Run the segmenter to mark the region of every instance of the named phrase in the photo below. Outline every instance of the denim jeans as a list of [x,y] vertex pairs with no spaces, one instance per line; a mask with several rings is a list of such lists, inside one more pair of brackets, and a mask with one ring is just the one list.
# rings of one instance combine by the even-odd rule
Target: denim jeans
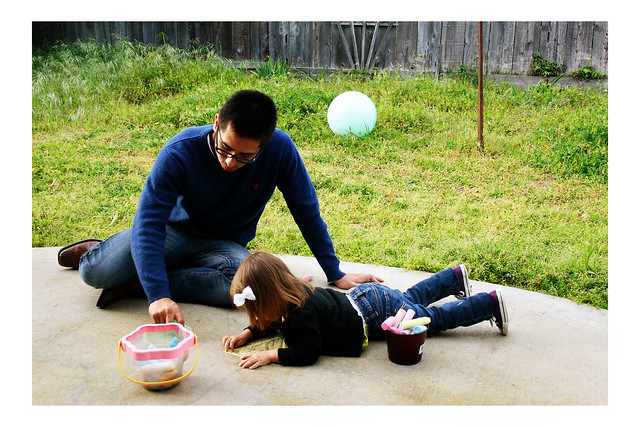
[[428,307],[434,302],[451,295],[458,295],[460,291],[460,284],[453,269],[448,268],[416,284],[405,292],[382,285],[370,282],[356,286],[349,293],[354,302],[358,305],[369,330],[369,337],[374,339],[384,337],[384,332],[381,328],[381,324],[390,316],[395,316],[399,309],[413,309],[416,313],[414,317],[431,317],[431,322],[427,334],[432,335],[445,330],[463,326],[468,326],[493,318],[492,304],[489,294],[481,293],[437,306]]
[[[248,254],[247,249],[240,244],[230,241],[212,239],[194,230],[182,230],[168,225],[164,253],[172,298],[177,302],[195,303],[216,306],[226,306],[231,304],[231,298],[229,294],[230,284],[239,265]],[[126,229],[89,249],[80,260],[79,272],[84,282],[93,287],[100,289],[114,287],[138,280],[137,272],[131,255],[131,229]]]

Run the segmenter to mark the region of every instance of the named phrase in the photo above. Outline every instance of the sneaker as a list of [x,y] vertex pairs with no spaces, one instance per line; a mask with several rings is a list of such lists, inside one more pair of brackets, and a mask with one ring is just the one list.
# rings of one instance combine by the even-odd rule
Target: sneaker
[[464,264],[462,264],[454,268],[457,276],[460,283],[460,290],[459,294],[455,296],[457,299],[465,297],[471,296],[471,285],[468,278],[468,273],[466,268]]
[[508,317],[506,305],[502,296],[499,291],[491,291],[489,294],[491,298],[493,307],[493,312],[494,318],[490,321],[497,326],[501,333],[501,334],[506,336],[508,333]]

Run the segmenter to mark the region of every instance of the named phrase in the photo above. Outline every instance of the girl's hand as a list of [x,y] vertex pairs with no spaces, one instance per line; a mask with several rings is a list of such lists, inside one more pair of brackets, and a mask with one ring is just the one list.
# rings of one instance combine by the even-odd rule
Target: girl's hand
[[249,329],[245,329],[244,331],[239,334],[231,336],[224,336],[222,340],[222,344],[225,350],[225,351],[232,350],[243,345],[252,338],[252,334]]
[[278,349],[271,349],[273,350],[261,351],[251,354],[245,355],[241,357],[242,360],[239,365],[241,368],[255,369],[261,366],[267,365],[271,363],[279,363],[278,353]]

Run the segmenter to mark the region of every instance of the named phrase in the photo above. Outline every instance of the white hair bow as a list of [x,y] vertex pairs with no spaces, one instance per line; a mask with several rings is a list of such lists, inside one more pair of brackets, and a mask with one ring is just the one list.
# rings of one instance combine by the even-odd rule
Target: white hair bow
[[252,287],[246,286],[241,294],[234,294],[233,301],[234,299],[234,304],[239,307],[245,304],[246,300],[256,300],[256,298],[251,288]]

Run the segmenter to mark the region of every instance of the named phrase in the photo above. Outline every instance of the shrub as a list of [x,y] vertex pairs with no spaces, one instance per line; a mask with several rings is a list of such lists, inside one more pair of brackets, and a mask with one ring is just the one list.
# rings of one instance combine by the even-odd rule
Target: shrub
[[552,77],[556,77],[562,75],[566,70],[566,65],[559,65],[554,62],[550,62],[539,54],[534,54],[532,57],[532,62],[530,68],[529,74],[533,76]]
[[606,77],[606,74],[603,72],[597,72],[593,66],[585,66],[573,72],[572,75],[575,79],[583,81],[595,79],[602,79]]

